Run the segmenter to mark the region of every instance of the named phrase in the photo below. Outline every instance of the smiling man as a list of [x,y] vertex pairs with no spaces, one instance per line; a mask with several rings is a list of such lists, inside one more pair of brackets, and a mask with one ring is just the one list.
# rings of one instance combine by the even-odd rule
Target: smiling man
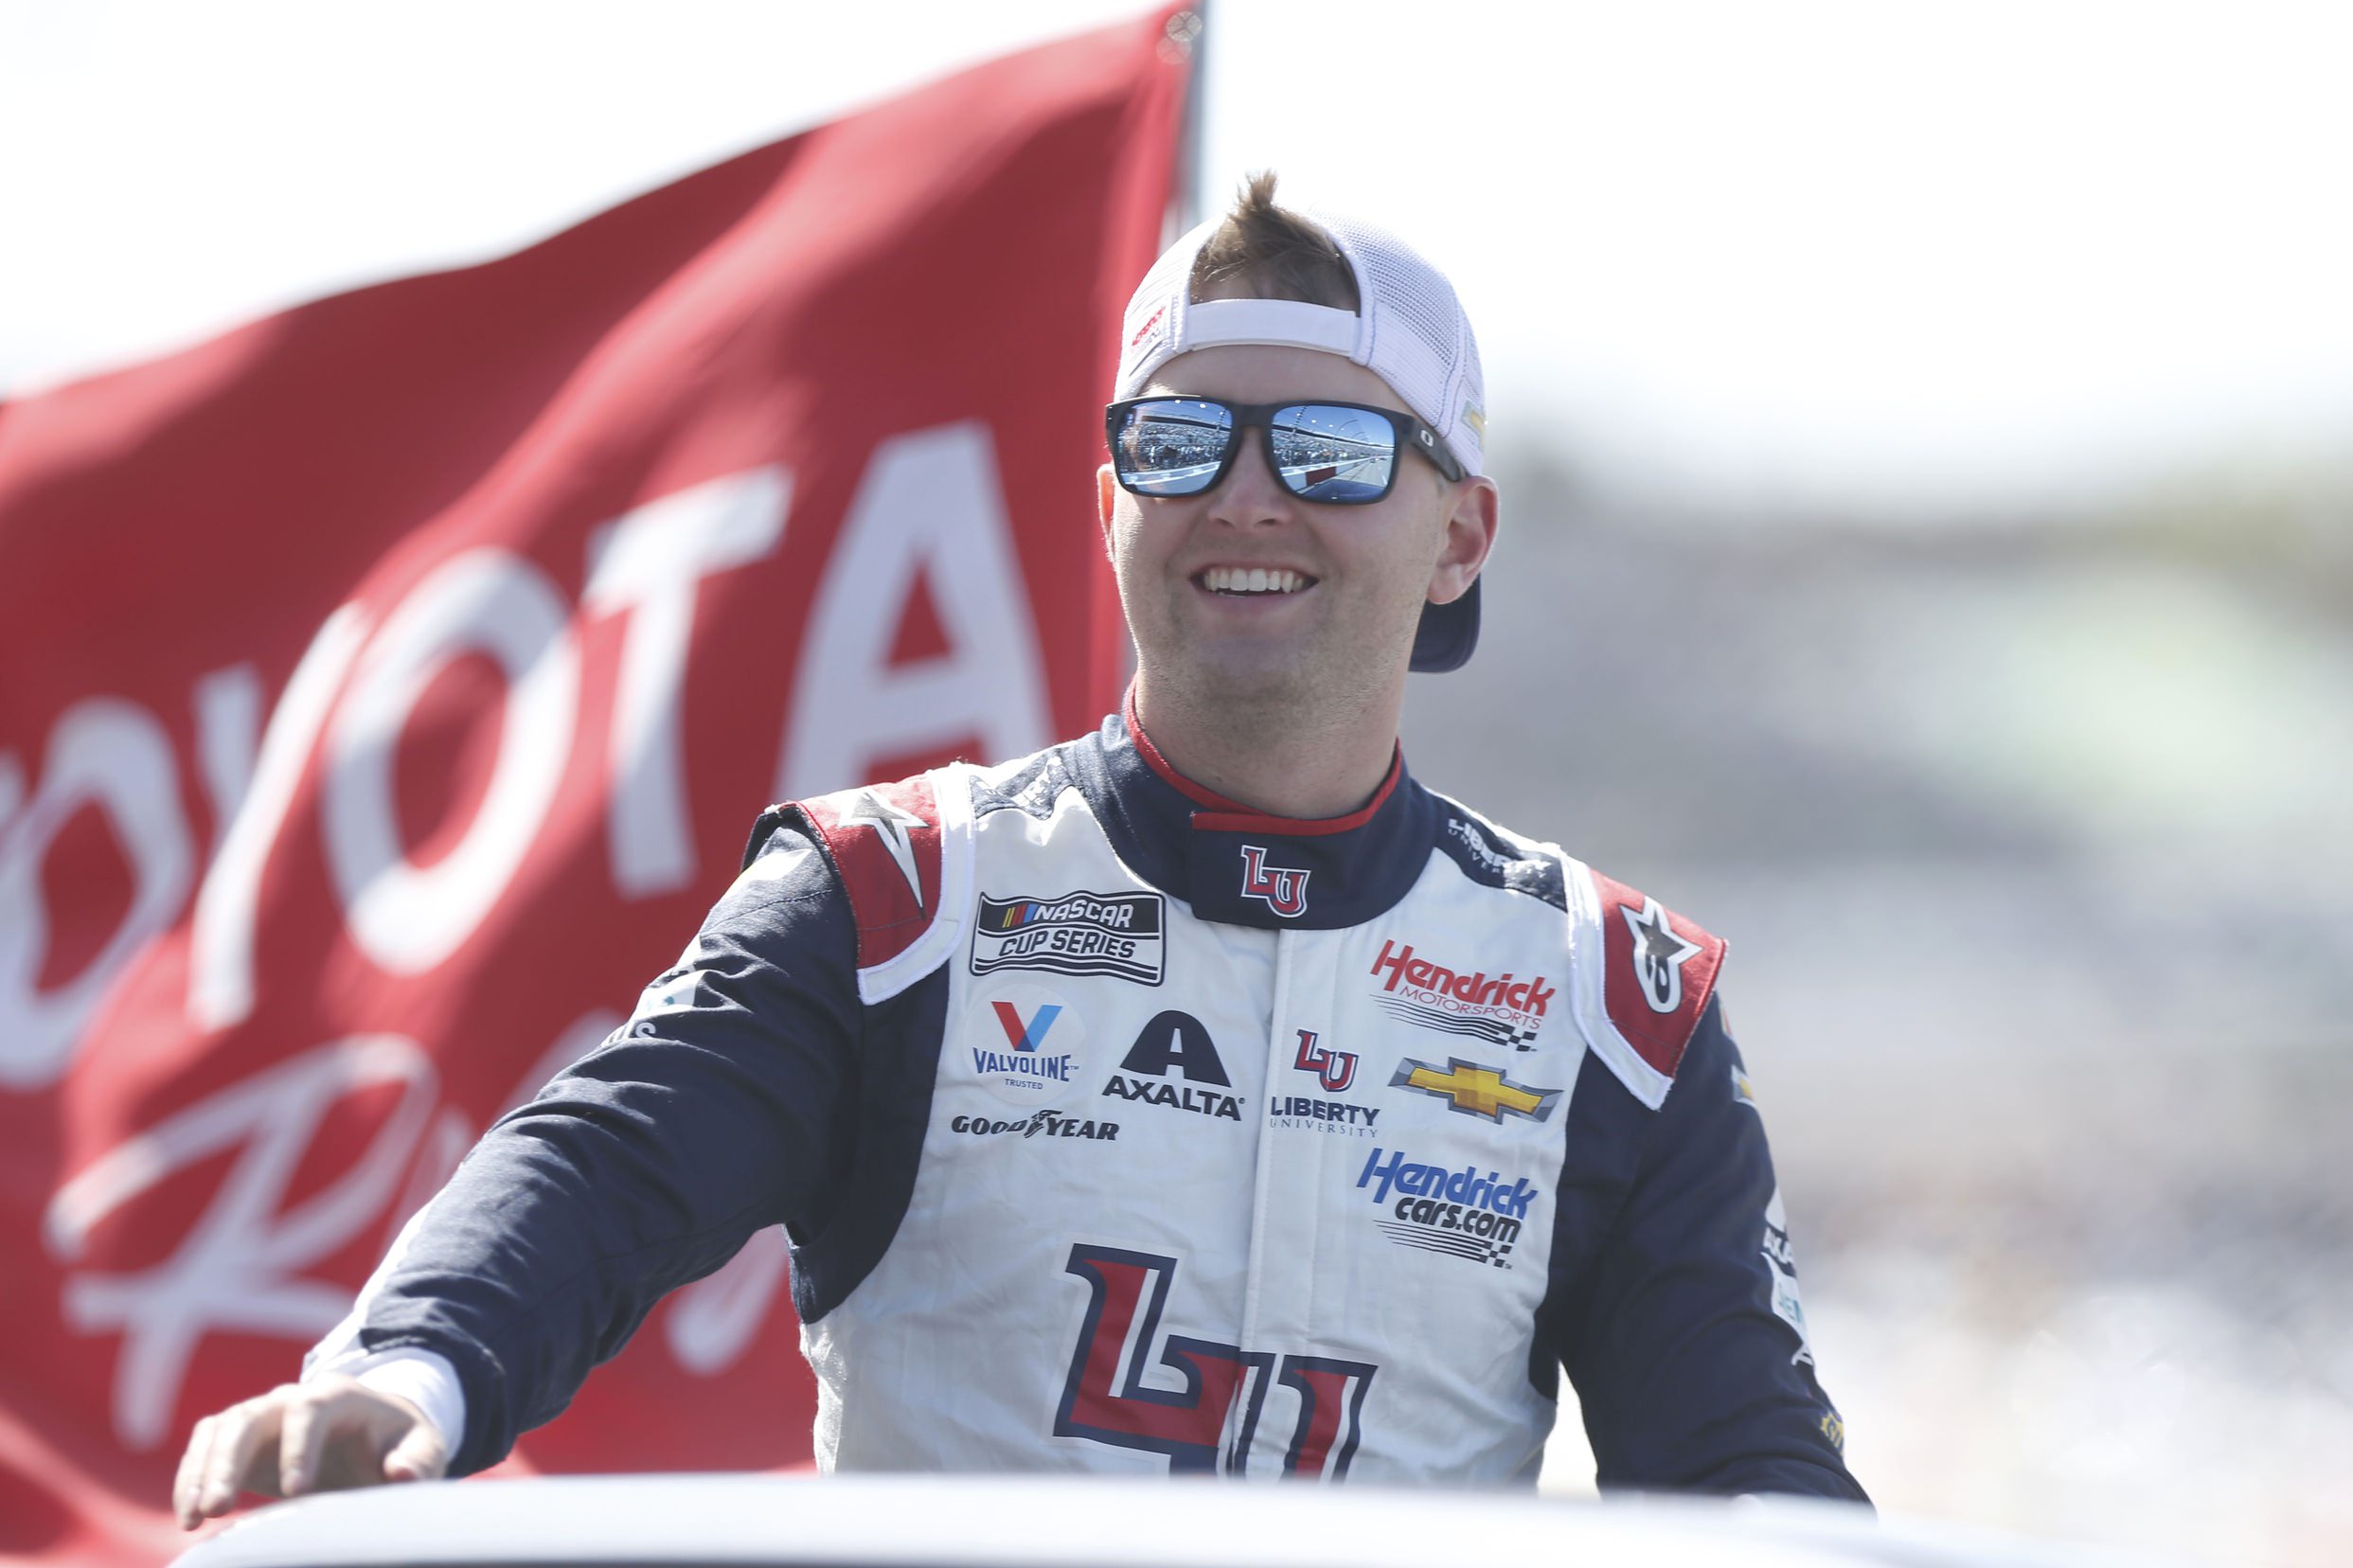
[[1724,944],[1646,896],[1414,783],[1394,739],[1408,669],[1453,670],[1476,643],[1479,573],[1498,528],[1475,343],[1450,284],[1413,251],[1375,228],[1286,212],[1265,176],[1157,262],[1130,305],[1098,505],[1138,656],[1129,702],[1096,733],[1036,755],[779,806],[760,817],[737,882],[623,1028],[490,1131],[292,1383],[199,1423],[177,1486],[184,1523],[227,1511],[241,1487],[269,1494],[478,1470],[555,1413],[668,1290],[717,1268],[760,1226],[786,1227],[826,1468],[1250,1473],[1355,1481],[1532,1483],[1568,1371],[1605,1486],[1863,1498],[1841,1459],[1842,1422],[1816,1382],[1785,1221],[1756,1105],[1714,993]]

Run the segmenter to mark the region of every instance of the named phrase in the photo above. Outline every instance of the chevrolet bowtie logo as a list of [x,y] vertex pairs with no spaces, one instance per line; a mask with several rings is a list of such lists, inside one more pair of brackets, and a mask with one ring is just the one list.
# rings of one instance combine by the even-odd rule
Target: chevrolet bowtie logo
[[1561,1091],[1532,1088],[1510,1080],[1501,1071],[1458,1058],[1451,1058],[1446,1069],[1411,1059],[1402,1059],[1390,1083],[1450,1100],[1453,1110],[1501,1123],[1506,1113],[1541,1121],[1546,1120],[1559,1103]]

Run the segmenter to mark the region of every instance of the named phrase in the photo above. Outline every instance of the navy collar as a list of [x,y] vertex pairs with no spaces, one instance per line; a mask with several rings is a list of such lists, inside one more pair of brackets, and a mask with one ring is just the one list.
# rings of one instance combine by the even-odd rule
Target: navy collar
[[1364,923],[1394,908],[1422,873],[1437,840],[1437,804],[1404,770],[1400,749],[1394,753],[1389,774],[1364,807],[1344,816],[1319,819],[1280,818],[1242,806],[1176,773],[1132,720],[1132,696],[1094,733],[1062,748],[1071,775],[1120,859],[1147,882],[1190,905],[1195,917],[1213,921],[1266,929],[1338,929]]

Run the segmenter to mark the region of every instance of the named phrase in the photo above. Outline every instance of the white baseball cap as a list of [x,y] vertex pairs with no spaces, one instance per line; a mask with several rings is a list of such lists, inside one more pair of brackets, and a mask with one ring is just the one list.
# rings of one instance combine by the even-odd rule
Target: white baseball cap
[[[1226,222],[1222,214],[1189,230],[1151,266],[1131,298],[1123,323],[1123,346],[1113,401],[1138,397],[1167,362],[1194,348],[1241,344],[1291,347],[1333,353],[1375,371],[1439,438],[1469,474],[1484,474],[1485,394],[1479,357],[1471,327],[1448,278],[1409,245],[1378,226],[1308,208],[1297,212],[1328,234],[1354,275],[1362,309],[1356,312],[1285,299],[1191,300],[1192,275],[1198,252]],[[1433,673],[1457,668],[1468,660],[1477,641],[1479,584],[1475,581],[1452,604],[1425,604],[1412,656],[1411,668]]]

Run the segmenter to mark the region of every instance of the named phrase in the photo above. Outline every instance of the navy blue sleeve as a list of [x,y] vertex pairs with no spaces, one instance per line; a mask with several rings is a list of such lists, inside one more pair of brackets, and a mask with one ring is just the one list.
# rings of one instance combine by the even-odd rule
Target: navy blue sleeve
[[762,818],[746,868],[713,909],[677,965],[647,987],[630,1022],[491,1128],[408,1232],[363,1297],[358,1342],[367,1351],[412,1345],[440,1352],[457,1368],[468,1415],[451,1473],[472,1473],[503,1459],[518,1434],[561,1414],[593,1366],[617,1353],[663,1293],[720,1268],[758,1228],[781,1223],[796,1236],[823,1227],[849,1153],[842,1111],[854,1094],[854,1048],[860,1025],[852,918],[831,871],[801,829],[775,813]]
[[1764,1131],[1738,1054],[1711,999],[1661,1109],[1649,1115],[1631,1183],[1560,1316],[1557,1347],[1577,1389],[1602,1488],[1673,1488],[1710,1493],[1800,1493],[1868,1503],[1843,1461],[1844,1423],[1816,1381],[1781,1204]]

